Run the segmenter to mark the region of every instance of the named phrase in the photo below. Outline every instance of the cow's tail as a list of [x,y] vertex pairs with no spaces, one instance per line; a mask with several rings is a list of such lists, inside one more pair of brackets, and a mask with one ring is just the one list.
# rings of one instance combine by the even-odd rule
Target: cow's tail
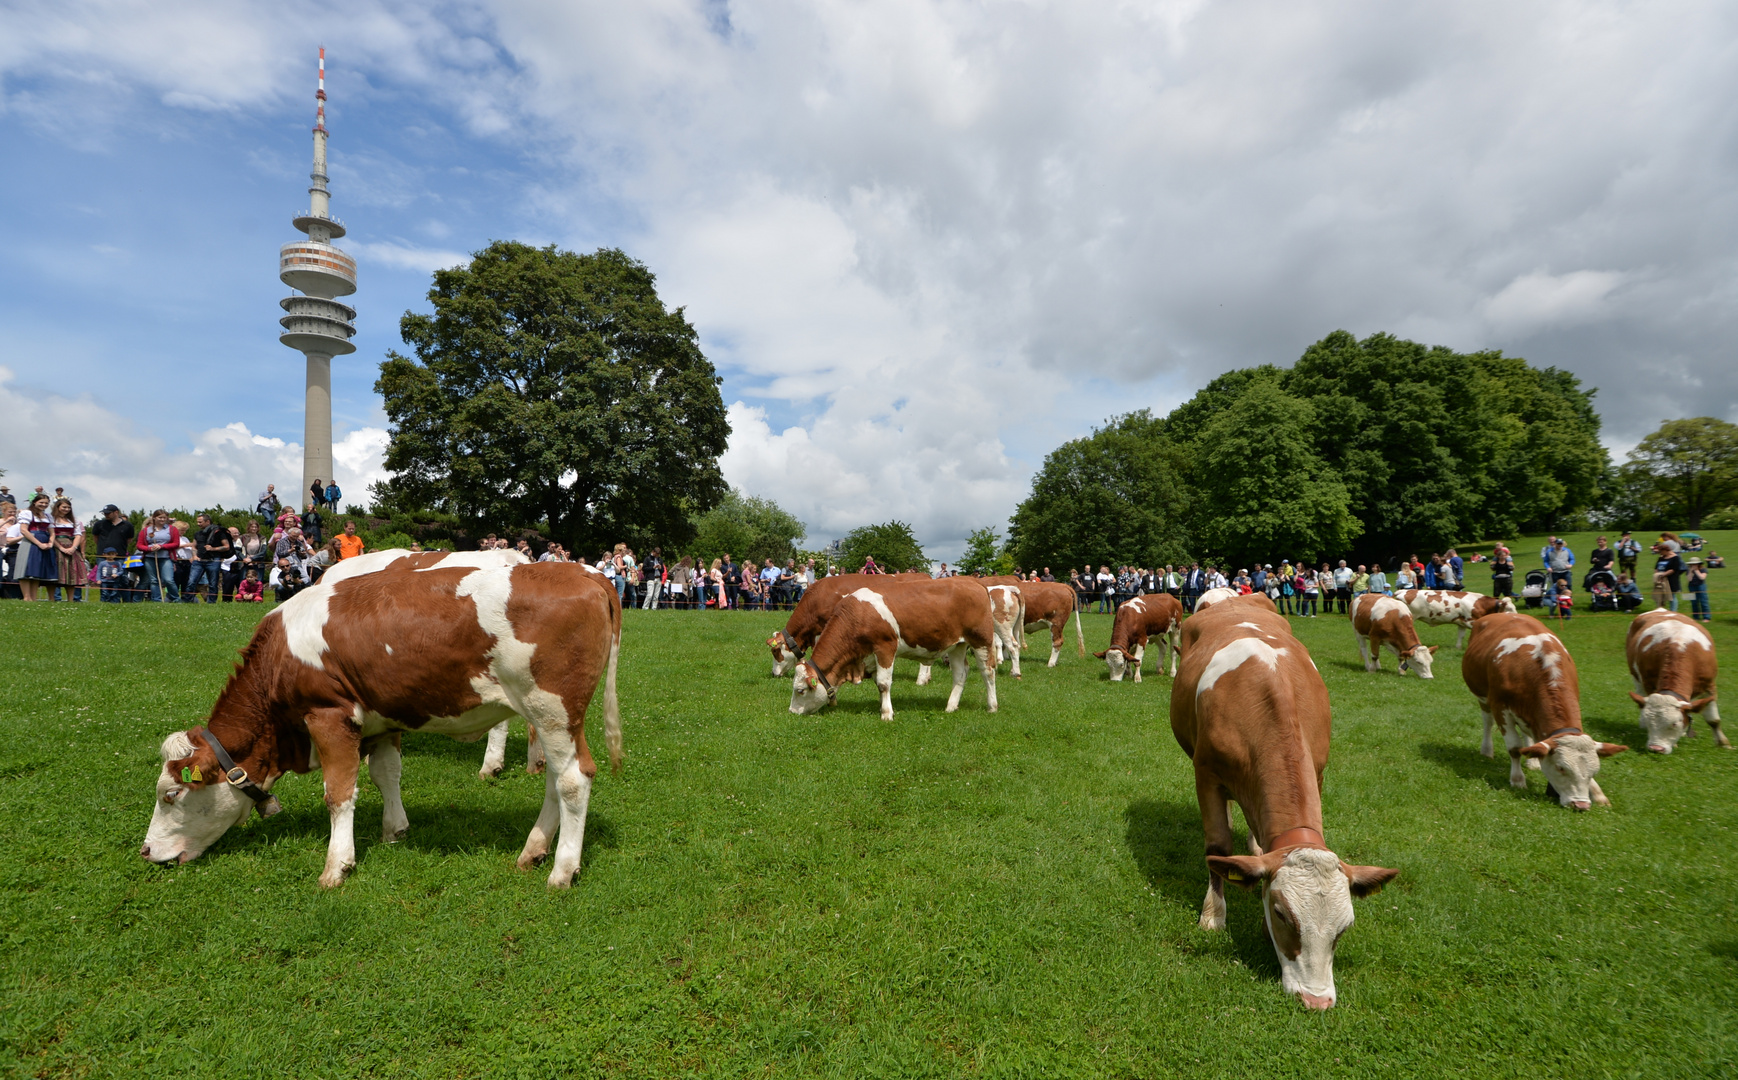
[[1077,645],[1080,658],[1084,659],[1086,655],[1081,617],[1079,608],[1077,607],[1074,613],[1074,621],[1077,637]]
[[617,693],[617,671],[621,642],[619,624],[611,644],[605,679],[604,698],[605,737],[613,773],[619,775],[621,771],[623,755],[620,711]]

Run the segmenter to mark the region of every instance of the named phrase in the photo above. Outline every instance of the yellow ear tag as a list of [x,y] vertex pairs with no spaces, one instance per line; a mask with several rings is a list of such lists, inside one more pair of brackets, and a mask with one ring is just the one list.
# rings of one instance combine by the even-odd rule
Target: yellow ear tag
[[203,777],[199,768],[195,766],[190,769],[191,774],[190,778],[192,782],[203,782]]

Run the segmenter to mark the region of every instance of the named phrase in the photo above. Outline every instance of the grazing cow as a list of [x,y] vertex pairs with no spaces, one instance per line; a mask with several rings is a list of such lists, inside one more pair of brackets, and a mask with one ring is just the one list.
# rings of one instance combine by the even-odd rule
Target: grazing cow
[[1461,648],[1475,621],[1489,615],[1501,613],[1514,614],[1517,610],[1512,600],[1507,597],[1490,597],[1474,592],[1429,590],[1401,590],[1395,597],[1407,605],[1415,621],[1428,625],[1454,624],[1459,627],[1455,648]]
[[[1225,928],[1224,881],[1262,890],[1263,920],[1279,959],[1283,988],[1311,1009],[1329,1009],[1337,1000],[1332,965],[1338,938],[1355,920],[1351,899],[1379,891],[1399,870],[1345,864],[1325,844],[1320,794],[1322,775],[1329,757],[1331,722],[1328,692],[1307,651],[1281,616],[1258,610],[1221,609],[1191,618],[1187,625],[1199,628],[1195,645],[1187,649],[1172,692],[1170,714],[1174,737],[1193,763],[1211,880],[1198,925],[1210,931]],[[1250,856],[1233,856],[1229,801],[1237,801],[1250,831]]]
[[1145,644],[1155,634],[1161,642],[1161,662],[1158,670],[1163,675],[1168,664],[1170,676],[1176,676],[1182,626],[1184,621],[1182,607],[1177,599],[1164,592],[1133,597],[1118,608],[1113,625],[1111,642],[1106,651],[1095,653],[1096,658],[1107,660],[1111,681],[1121,682],[1125,669],[1132,667],[1134,683],[1141,683]]
[[559,837],[548,884],[566,888],[579,868],[589,794],[596,769],[582,731],[587,707],[602,680],[605,734],[612,765],[620,769],[621,741],[616,676],[622,613],[614,589],[573,563],[503,565],[476,552],[448,556],[432,553],[400,556],[381,569],[340,574],[351,559],[263,618],[205,725],[170,735],[163,743],[156,804],[141,856],[157,863],[187,862],[204,852],[257,805],[263,815],[277,811],[270,790],[285,773],[322,769],[332,833],[321,885],[336,887],[355,864],[354,819],[359,768],[364,756],[385,803],[382,838],[391,843],[408,828],[400,792],[400,732],[418,730],[472,740],[516,713],[536,728],[549,764],[543,808],[518,860],[523,869],[544,857]]
[[1577,667],[1560,640],[1538,620],[1523,614],[1495,613],[1476,621],[1462,665],[1463,678],[1480,705],[1484,728],[1481,754],[1493,757],[1492,724],[1501,729],[1511,759],[1510,786],[1526,789],[1523,758],[1537,761],[1548,782],[1547,794],[1573,810],[1586,811],[1592,802],[1610,805],[1594,777],[1600,769],[1600,759],[1627,750],[1625,746],[1602,743],[1582,731]]
[[1224,600],[1237,598],[1240,594],[1234,589],[1227,587],[1219,587],[1204,591],[1196,601],[1191,614],[1197,614],[1203,612],[1214,604]]
[[957,577],[928,581],[898,582],[860,587],[841,599],[809,658],[798,663],[795,671],[790,712],[811,715],[835,700],[838,685],[861,672],[864,660],[872,656],[876,662],[875,682],[880,691],[882,720],[893,719],[890,691],[895,656],[909,656],[930,662],[945,657],[951,665],[954,682],[945,711],[956,711],[966,678],[968,652],[976,656],[987,683],[987,711],[997,711],[995,680],[998,641],[987,590],[973,578]]
[[1704,627],[1686,616],[1665,610],[1654,610],[1638,615],[1630,626],[1626,642],[1626,656],[1634,687],[1630,695],[1641,708],[1640,725],[1648,731],[1647,750],[1669,755],[1679,740],[1691,733],[1692,714],[1700,712],[1713,732],[1717,747],[1731,748],[1721,728],[1716,696],[1717,663],[1714,643]]
[[1354,598],[1351,615],[1361,655],[1368,673],[1380,671],[1380,651],[1385,647],[1394,652],[1399,659],[1398,672],[1404,676],[1410,668],[1416,667],[1420,679],[1433,679],[1432,659],[1439,646],[1424,646],[1418,639],[1413,623],[1413,617],[1407,605],[1392,597],[1375,593],[1364,593]]
[[1024,617],[1020,645],[1025,648],[1025,633],[1043,626],[1049,629],[1052,648],[1047,666],[1054,668],[1057,664],[1065,638],[1065,629],[1072,614],[1077,638],[1077,647],[1080,657],[1085,658],[1084,636],[1074,590],[1064,583],[1027,581],[1020,585],[1024,606]]
[[891,575],[843,574],[819,578],[807,589],[787,620],[787,626],[767,639],[773,658],[773,677],[785,677],[818,639],[839,600],[851,591],[864,585],[889,581],[929,580],[928,575],[919,573],[902,573]]

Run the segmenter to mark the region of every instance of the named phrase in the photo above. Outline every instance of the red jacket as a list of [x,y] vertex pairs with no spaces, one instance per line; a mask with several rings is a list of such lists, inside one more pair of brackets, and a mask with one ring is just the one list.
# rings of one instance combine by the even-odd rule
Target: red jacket
[[158,557],[174,557],[180,543],[180,534],[175,525],[169,524],[169,539],[167,544],[161,551],[154,553],[149,550],[148,534],[151,530],[150,522],[146,522],[144,527],[139,530],[136,545],[138,551],[143,554],[149,556],[154,554]]

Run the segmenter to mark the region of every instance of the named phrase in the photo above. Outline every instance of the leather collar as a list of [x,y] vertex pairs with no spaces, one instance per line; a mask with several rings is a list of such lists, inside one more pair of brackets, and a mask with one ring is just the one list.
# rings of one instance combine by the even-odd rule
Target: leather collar
[[1556,730],[1539,739],[1540,742],[1547,742],[1552,739],[1568,734],[1586,734],[1580,726],[1568,726]]
[[836,688],[830,685],[824,674],[816,663],[810,662],[809,666],[814,673],[819,684],[827,693],[829,704],[836,704]]
[[1281,832],[1272,838],[1267,847],[1269,853],[1303,846],[1318,847],[1326,849],[1325,838],[1319,830],[1305,826],[1299,826]]
[[796,643],[791,637],[785,629],[781,629],[777,632],[786,649],[794,655],[796,659],[801,660],[803,656],[804,650],[798,647]]
[[237,765],[217,737],[205,727],[193,729],[212,749],[229,783],[253,800],[260,815],[265,818],[274,815],[282,809],[275,797],[255,783],[241,767]]

